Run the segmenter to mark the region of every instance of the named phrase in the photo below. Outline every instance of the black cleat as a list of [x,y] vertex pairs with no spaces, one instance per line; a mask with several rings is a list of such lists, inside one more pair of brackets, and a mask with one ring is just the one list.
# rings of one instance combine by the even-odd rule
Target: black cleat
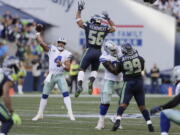
[[92,95],[93,89],[93,83],[94,82],[90,81],[88,83],[88,91],[89,95]]
[[80,93],[83,91],[82,82],[78,82],[77,87],[77,89],[75,93],[75,97],[79,97]]
[[114,124],[112,128],[112,131],[116,131],[119,127],[120,125],[120,121],[121,120],[117,119]]
[[149,132],[155,132],[154,128],[152,124],[148,124],[148,128]]

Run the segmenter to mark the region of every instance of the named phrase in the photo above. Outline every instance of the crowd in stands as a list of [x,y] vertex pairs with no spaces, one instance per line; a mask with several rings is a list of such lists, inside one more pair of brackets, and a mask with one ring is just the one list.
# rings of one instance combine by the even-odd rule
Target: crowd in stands
[[176,17],[176,19],[180,20],[180,0],[157,0],[152,4],[160,10],[172,15]]
[[[20,61],[25,65],[27,69],[31,68],[32,64],[32,61],[35,59],[42,59],[42,61],[47,58],[43,52],[43,50],[40,45],[38,45],[35,39],[35,29],[36,23],[33,21],[25,20],[15,15],[8,11],[7,11],[1,16],[0,21],[0,46],[4,46],[2,47],[0,47],[0,60],[7,55],[14,55],[19,58]],[[2,61],[0,61],[1,65],[2,63]],[[48,67],[48,66],[49,65],[45,66]]]

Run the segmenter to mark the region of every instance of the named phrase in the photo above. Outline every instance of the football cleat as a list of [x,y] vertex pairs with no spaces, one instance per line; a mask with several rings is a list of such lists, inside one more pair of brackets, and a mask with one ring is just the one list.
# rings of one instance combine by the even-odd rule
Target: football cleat
[[36,121],[44,119],[43,118],[43,114],[37,114],[33,119],[32,117],[32,121]]
[[104,120],[100,120],[99,118],[96,128],[95,126],[95,129],[100,130],[104,128]]
[[78,82],[77,87],[77,91],[75,93],[75,97],[79,97],[80,93],[83,91],[82,82]]
[[120,119],[117,119],[112,128],[112,131],[115,131],[119,128],[120,124]]
[[91,96],[92,95],[93,89],[93,83],[94,82],[90,81],[88,83],[88,92]]
[[75,118],[72,112],[68,111],[68,115],[70,119],[70,120],[75,121]]
[[[116,121],[116,116],[114,116],[108,119],[113,123],[117,122]],[[122,125],[120,123],[119,129],[123,129]]]
[[148,124],[148,128],[149,132],[155,132],[154,128],[152,124]]

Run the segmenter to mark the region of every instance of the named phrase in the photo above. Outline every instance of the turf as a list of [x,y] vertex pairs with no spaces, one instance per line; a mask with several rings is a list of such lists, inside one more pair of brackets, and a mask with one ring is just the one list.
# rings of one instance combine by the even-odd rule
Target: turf
[[[99,97],[86,97],[72,98],[73,113],[77,116],[86,116],[84,117],[77,117],[75,121],[70,121],[68,117],[66,117],[66,110],[64,106],[62,98],[54,97],[49,98],[47,107],[45,113],[45,119],[35,122],[31,121],[32,117],[36,114],[39,104],[40,97],[36,96],[31,96],[29,97],[12,97],[14,107],[17,113],[20,114],[23,120],[23,124],[20,126],[13,126],[9,135],[114,135],[118,134],[125,135],[160,135],[159,128],[159,118],[157,117],[152,118],[153,123],[156,131],[155,133],[148,133],[147,127],[143,118],[131,119],[123,119],[122,122],[123,129],[115,132],[111,132],[112,124],[108,118],[106,119],[105,124],[105,129],[100,131],[93,130],[97,123],[98,117],[92,117],[98,115],[99,109]],[[166,97],[150,97],[146,99],[147,108],[150,108],[158,104],[164,103],[166,101],[170,99]],[[133,99],[131,104],[128,108],[125,113],[132,114],[139,113],[137,106]],[[115,114],[117,107],[118,98],[114,97],[112,101],[108,114]],[[172,127],[170,131],[170,135],[180,135],[180,129],[177,124],[172,123]],[[88,116],[93,116],[90,118],[86,117]],[[62,117],[64,113],[65,117]]]

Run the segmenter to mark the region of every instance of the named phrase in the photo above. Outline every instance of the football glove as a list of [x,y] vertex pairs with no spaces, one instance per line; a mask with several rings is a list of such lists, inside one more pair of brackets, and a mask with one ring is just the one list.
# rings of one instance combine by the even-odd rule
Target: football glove
[[110,20],[110,18],[107,12],[105,11],[102,12],[103,17],[101,17],[108,21]]
[[19,115],[15,113],[13,113],[12,116],[13,123],[17,125],[21,125],[22,123],[22,121]]
[[153,107],[150,111],[150,114],[153,115],[156,113],[157,113],[163,110],[161,107],[162,106],[155,106],[157,107]]
[[36,29],[37,32],[42,32],[43,30],[43,25],[41,24],[37,24],[35,29]]
[[84,9],[85,3],[84,1],[80,1],[80,3],[78,0],[78,11],[80,11],[80,12]]

